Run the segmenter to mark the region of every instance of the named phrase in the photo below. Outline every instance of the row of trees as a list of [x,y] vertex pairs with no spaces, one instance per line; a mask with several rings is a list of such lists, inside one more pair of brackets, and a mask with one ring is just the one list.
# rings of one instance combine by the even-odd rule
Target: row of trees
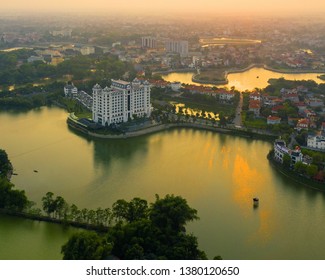
[[189,222],[198,219],[197,211],[189,206],[183,197],[171,195],[166,195],[163,199],[156,195],[156,201],[149,205],[146,200],[139,198],[135,198],[130,201],[118,200],[113,204],[111,214],[115,224],[109,227],[107,234],[101,235],[94,233],[78,233],[72,236],[67,243],[62,246],[63,259],[107,259],[112,257],[122,259],[206,259],[205,253],[198,249],[198,245],[197,238],[191,234],[186,233],[185,225]]
[[294,171],[302,175],[306,176],[310,178],[314,177],[318,172],[318,166],[313,164],[311,164],[307,165],[301,162],[296,162],[294,166]]
[[[67,203],[63,197],[59,196],[54,197],[54,195],[52,192],[48,192],[42,199],[42,208],[48,217],[52,218],[66,221],[70,221],[98,226],[107,226],[111,223],[113,218],[111,209],[107,208],[106,209],[98,208],[95,210],[90,210],[86,208],[80,209],[74,204],[70,205]],[[38,210],[32,210],[36,213],[43,214],[39,208]]]

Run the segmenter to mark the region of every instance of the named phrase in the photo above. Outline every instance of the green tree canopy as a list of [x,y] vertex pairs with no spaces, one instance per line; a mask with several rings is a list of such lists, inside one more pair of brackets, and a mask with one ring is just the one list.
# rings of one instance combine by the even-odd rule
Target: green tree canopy
[[20,211],[24,210],[28,203],[28,201],[24,191],[13,189],[14,187],[15,186],[6,179],[0,177],[0,209],[7,209],[22,212]]
[[[195,236],[186,233],[185,226],[187,222],[198,219],[196,210],[189,207],[186,200],[180,196],[166,195],[163,199],[156,195],[156,200],[149,208],[147,201],[140,198],[135,198],[128,202],[122,199],[113,204],[112,212],[117,224],[110,227],[104,241],[102,237],[96,234],[88,235],[81,234],[75,235],[62,247],[63,259],[104,259],[111,251],[111,254],[121,259],[197,259],[206,259],[205,253],[198,249],[198,242]],[[94,215],[101,215],[105,212],[98,208]],[[76,213],[78,208],[73,207]],[[106,244],[111,244],[111,247],[107,247]]]
[[80,232],[82,233],[77,233],[72,236],[66,244],[62,246],[61,252],[64,260],[97,260],[106,259],[109,255],[111,251],[111,246],[105,239],[94,232]]
[[166,195],[165,198],[160,198],[157,194],[156,200],[151,206],[150,215],[150,219],[154,225],[163,230],[169,229],[174,231],[178,231],[183,230],[187,222],[192,221],[198,219],[197,210],[190,208],[185,199],[179,196],[170,195]]

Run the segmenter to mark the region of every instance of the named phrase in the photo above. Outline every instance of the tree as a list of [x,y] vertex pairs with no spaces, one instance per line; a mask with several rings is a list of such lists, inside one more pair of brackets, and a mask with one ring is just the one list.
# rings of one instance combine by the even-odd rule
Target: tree
[[183,231],[185,226],[187,222],[192,221],[198,219],[197,210],[189,207],[186,200],[180,196],[168,195],[161,199],[157,194],[156,196],[156,201],[151,205],[150,214],[150,219],[153,223],[155,225],[162,230]]
[[303,176],[306,172],[307,165],[306,165],[300,161],[299,161],[295,163],[294,167],[294,171],[300,174],[303,174]]
[[129,222],[138,221],[136,220],[144,219],[148,217],[148,204],[146,200],[136,197],[137,198],[133,198],[128,204],[128,208],[127,221]]
[[119,222],[123,220],[127,220],[128,210],[128,204],[124,199],[120,199],[115,202],[112,207],[112,215],[115,219],[116,222]]
[[79,213],[80,215],[80,210],[78,208],[75,204],[72,204],[70,207],[70,219],[74,221],[77,220]]
[[66,202],[61,196],[57,196],[55,200],[53,202],[54,212],[56,217],[58,217],[60,219],[67,216],[68,206]]
[[117,201],[113,204],[112,210],[113,218],[114,216],[116,221],[120,221],[124,220],[128,222],[132,222],[141,219],[146,218],[148,214],[148,206],[147,201],[139,198],[134,198],[129,202],[121,199]]
[[136,244],[131,247],[127,250],[125,255],[125,259],[130,260],[140,260],[144,259],[144,250],[140,245],[136,243]]
[[55,208],[53,196],[54,194],[51,192],[47,192],[45,196],[42,199],[42,203],[43,209],[47,214],[49,217],[55,210]]
[[306,171],[307,175],[310,177],[314,177],[318,172],[318,166],[316,165],[311,164],[307,166]]
[[0,176],[2,177],[6,177],[9,170],[12,168],[11,165],[10,161],[9,161],[7,153],[3,150],[0,149]]
[[15,186],[6,179],[0,177],[0,209],[7,209],[16,211],[20,212],[24,210],[27,206],[28,205],[28,201],[24,191],[13,189],[14,187]]
[[84,207],[81,211],[80,216],[80,220],[81,218],[82,222],[87,223],[89,222],[89,219],[88,214],[89,210],[85,208]]
[[[121,259],[206,259],[205,253],[199,250],[196,236],[186,233],[185,226],[186,222],[198,219],[196,210],[189,207],[185,199],[178,196],[168,195],[161,199],[156,195],[156,201],[149,207],[147,201],[140,198],[134,198],[130,202],[120,199],[114,203],[112,212],[115,218],[118,222],[113,226],[109,227],[107,236],[104,238],[94,233],[80,233],[73,235],[61,250],[64,259],[105,259],[110,253]],[[94,221],[98,223],[99,221],[110,220],[110,208],[103,210],[99,208],[95,211],[91,210],[87,211],[87,219],[92,220],[90,213],[93,211],[96,217]]]
[[67,243],[62,246],[61,251],[64,260],[99,260],[107,258],[109,256],[112,246],[104,238],[93,232],[83,232],[75,234],[69,239]]
[[283,166],[288,169],[290,168],[291,164],[291,158],[288,154],[284,154],[283,157]]

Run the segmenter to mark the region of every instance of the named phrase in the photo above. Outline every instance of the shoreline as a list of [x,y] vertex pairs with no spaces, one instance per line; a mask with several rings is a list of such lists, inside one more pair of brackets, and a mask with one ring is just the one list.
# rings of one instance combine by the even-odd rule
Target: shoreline
[[[288,178],[294,182],[299,184],[310,189],[316,190],[318,191],[325,192],[325,188],[321,188],[322,184],[323,183],[319,183],[319,186],[314,186],[300,180],[302,179],[297,177],[299,176],[297,175],[291,174],[283,170],[282,166],[281,166],[276,162],[274,160],[270,155],[269,153],[267,156],[267,158],[272,167],[278,172],[287,178]],[[318,184],[316,181],[312,181],[313,183]]]
[[159,124],[135,131],[125,133],[117,134],[101,134],[90,131],[86,126],[80,123],[75,119],[71,118],[71,113],[67,119],[68,127],[87,136],[98,139],[126,139],[136,137],[143,136],[176,128],[183,128],[203,130],[235,136],[237,136],[259,140],[272,140],[276,139],[279,135],[262,134],[255,132],[232,128],[225,128],[213,126],[204,125],[195,123],[177,123]]
[[198,124],[190,123],[180,123],[160,124],[156,125],[146,128],[135,131],[118,134],[101,134],[89,131],[88,129],[77,121],[70,118],[70,115],[67,120],[67,123],[69,127],[78,131],[88,136],[101,139],[125,139],[130,138],[147,135],[153,133],[159,132],[167,130],[174,128],[186,128],[199,129],[209,131],[217,132],[226,134],[230,134],[233,130],[225,128],[217,127],[211,127]]
[[[325,74],[325,70],[311,70],[313,69],[307,70],[281,70],[275,69],[266,65],[267,64],[257,64],[255,63],[241,69],[233,69],[225,70],[224,75],[224,80],[216,81],[201,80],[196,77],[200,74],[193,74],[192,77],[192,82],[204,84],[221,85],[226,85],[229,83],[228,76],[230,74],[241,73],[249,70],[253,68],[262,68],[266,70],[282,74],[301,74],[308,73],[321,74]],[[192,71],[187,71],[183,69],[182,69],[171,70],[160,72],[156,72],[154,73],[169,74],[175,72],[194,72]]]
[[18,212],[6,209],[0,209],[0,214],[3,215],[12,216],[24,219],[35,221],[57,224],[64,226],[70,226],[76,228],[87,230],[92,230],[98,232],[106,232],[109,228],[108,226],[100,225],[96,225],[67,220],[54,218],[46,216],[33,214],[22,212]]
[[176,69],[170,70],[156,71],[152,72],[152,75],[159,74],[163,75],[172,73],[177,72],[177,73],[181,73],[186,72],[184,73],[191,72],[196,72],[196,69],[190,68],[186,68],[182,69]]

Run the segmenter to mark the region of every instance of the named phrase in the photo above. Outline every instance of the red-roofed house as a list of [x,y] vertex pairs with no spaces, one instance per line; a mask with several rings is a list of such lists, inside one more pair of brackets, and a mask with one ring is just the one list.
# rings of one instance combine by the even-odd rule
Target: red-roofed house
[[230,99],[234,98],[235,94],[234,92],[224,91],[222,92],[220,92],[219,95],[220,100],[232,100]]
[[303,113],[304,111],[304,109],[305,111],[307,107],[305,103],[303,102],[298,102],[294,104],[297,106],[299,113]]
[[250,100],[249,105],[249,111],[253,112],[256,117],[260,115],[260,110],[261,108],[260,101],[256,100]]
[[283,97],[284,100],[289,100],[293,102],[299,102],[299,97],[297,93],[286,93],[288,94],[284,94]]
[[273,125],[276,124],[280,124],[281,120],[281,118],[276,116],[269,116],[267,119],[267,124]]
[[304,129],[308,129],[309,125],[309,120],[307,119],[301,119],[299,120],[298,121],[298,122],[296,126],[296,129],[299,130]]
[[297,92],[300,93],[308,93],[308,88],[305,87],[301,85],[297,87]]
[[299,119],[300,118],[288,117],[288,124],[292,126],[294,126],[298,123]]
[[285,109],[284,108],[284,106],[282,105],[278,105],[274,107],[271,109],[271,111],[273,114],[277,114],[279,110]]
[[249,97],[251,101],[252,100],[256,100],[255,101],[257,100],[260,101],[261,99],[261,97],[260,93],[255,91],[255,92],[250,93]]

